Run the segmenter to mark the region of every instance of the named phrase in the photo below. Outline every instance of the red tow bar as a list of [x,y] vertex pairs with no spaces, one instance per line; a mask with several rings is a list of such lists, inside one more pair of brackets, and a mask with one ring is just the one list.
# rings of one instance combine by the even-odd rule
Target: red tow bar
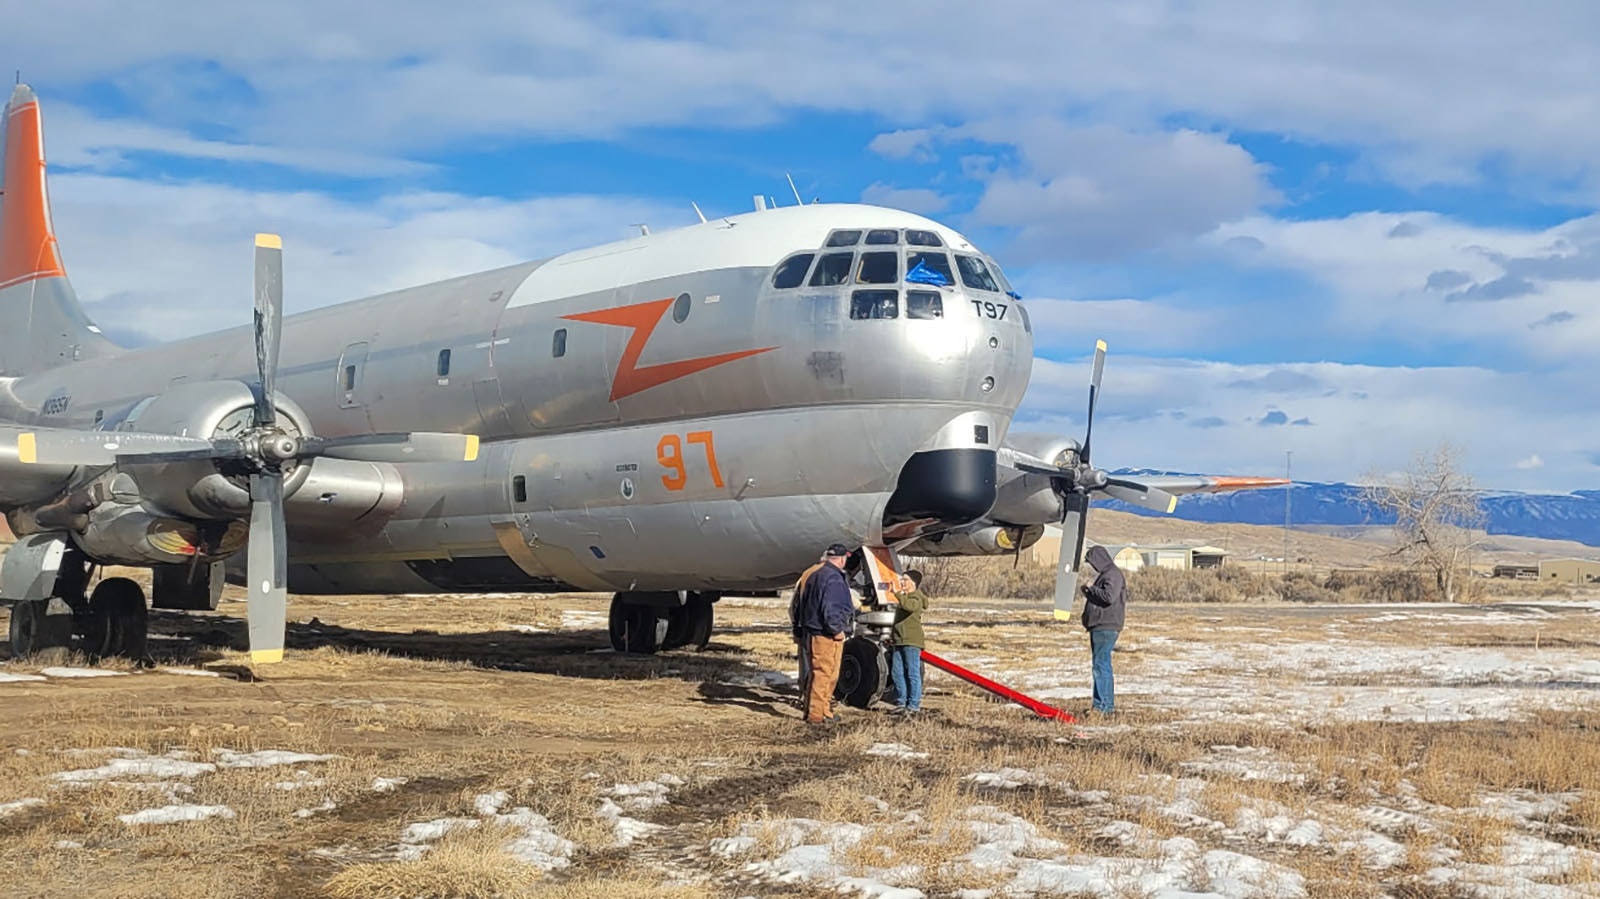
[[923,649],[921,656],[928,664],[964,680],[1006,700],[1019,704],[1045,719],[1074,723],[1078,720],[1070,713],[1052,706],[988,679],[968,669],[944,659]]

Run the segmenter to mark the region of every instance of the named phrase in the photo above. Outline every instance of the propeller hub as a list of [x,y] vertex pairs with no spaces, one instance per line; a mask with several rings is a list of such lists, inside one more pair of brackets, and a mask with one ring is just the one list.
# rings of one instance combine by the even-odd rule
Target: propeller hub
[[269,464],[278,465],[296,458],[300,449],[300,441],[294,437],[279,431],[262,438],[259,444],[259,452],[264,461]]
[[1088,468],[1084,468],[1077,473],[1076,480],[1077,486],[1085,490],[1096,490],[1104,488],[1108,484],[1109,476],[1104,470]]

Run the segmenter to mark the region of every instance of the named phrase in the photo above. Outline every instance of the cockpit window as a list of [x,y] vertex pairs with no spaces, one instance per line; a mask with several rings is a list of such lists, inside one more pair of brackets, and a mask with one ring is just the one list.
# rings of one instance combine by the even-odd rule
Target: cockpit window
[[831,233],[824,246],[829,248],[851,246],[856,245],[860,240],[862,232],[858,230],[842,230]]
[[851,319],[893,319],[898,317],[898,291],[891,289],[866,289],[853,291],[850,314]]
[[821,258],[809,282],[811,287],[830,286],[845,283],[849,278],[854,256],[852,252],[824,254]]
[[1031,334],[1031,321],[1026,308],[1020,301],[1012,306],[1020,317],[1026,334]]
[[906,318],[911,319],[939,319],[943,317],[942,302],[941,294],[937,291],[919,290],[908,290],[906,296]]
[[874,229],[868,231],[866,237],[866,243],[870,245],[882,245],[895,244],[899,242],[899,235],[898,231],[891,229]]
[[905,241],[907,245],[919,246],[939,247],[943,246],[941,239],[935,232],[924,230],[918,230],[908,229],[905,233]]
[[957,263],[963,285],[968,288],[994,292],[999,292],[999,287],[982,259],[974,256],[957,255]]
[[804,282],[805,276],[816,254],[810,253],[802,253],[791,257],[780,264],[776,270],[773,279],[773,287],[779,289],[786,289],[798,287]]
[[923,284],[943,287],[954,285],[954,280],[948,255],[942,252],[920,251],[908,251],[907,256],[907,271],[905,279],[908,283]]
[[862,254],[856,281],[865,284],[893,284],[899,281],[899,253],[890,251],[888,252],[867,252]]

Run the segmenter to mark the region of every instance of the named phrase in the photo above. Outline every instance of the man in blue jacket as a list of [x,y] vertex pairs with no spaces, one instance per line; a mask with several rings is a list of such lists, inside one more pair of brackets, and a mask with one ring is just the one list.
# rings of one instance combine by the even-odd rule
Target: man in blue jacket
[[1114,711],[1114,679],[1112,667],[1112,651],[1125,622],[1125,577],[1115,565],[1110,554],[1103,546],[1095,545],[1086,552],[1085,560],[1097,574],[1094,581],[1079,588],[1086,599],[1081,621],[1091,638],[1093,683],[1093,709],[1107,715]]
[[796,623],[808,645],[810,664],[810,688],[805,705],[805,720],[812,724],[832,723],[836,720],[831,713],[831,704],[840,668],[843,644],[853,626],[855,606],[843,569],[850,552],[843,543],[828,546],[823,558],[824,564],[805,580],[796,602]]

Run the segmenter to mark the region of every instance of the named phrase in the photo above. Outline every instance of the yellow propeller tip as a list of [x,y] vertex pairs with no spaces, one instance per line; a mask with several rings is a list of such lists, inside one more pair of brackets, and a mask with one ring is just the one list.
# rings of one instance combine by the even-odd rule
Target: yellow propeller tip
[[1058,608],[1053,611],[1054,617],[1058,620],[1067,621],[1071,621],[1073,617],[1071,610],[1063,610]]
[[464,453],[464,461],[469,462],[475,461],[479,455],[480,438],[476,435],[467,435],[467,441]]
[[37,464],[37,442],[36,435],[32,432],[19,434],[17,438],[18,461],[25,464]]
[[1107,343],[1102,339],[1096,341],[1096,350],[1103,352],[1107,350]]
[[255,246],[263,248],[282,249],[282,237],[276,234],[264,233],[258,233],[255,237]]

